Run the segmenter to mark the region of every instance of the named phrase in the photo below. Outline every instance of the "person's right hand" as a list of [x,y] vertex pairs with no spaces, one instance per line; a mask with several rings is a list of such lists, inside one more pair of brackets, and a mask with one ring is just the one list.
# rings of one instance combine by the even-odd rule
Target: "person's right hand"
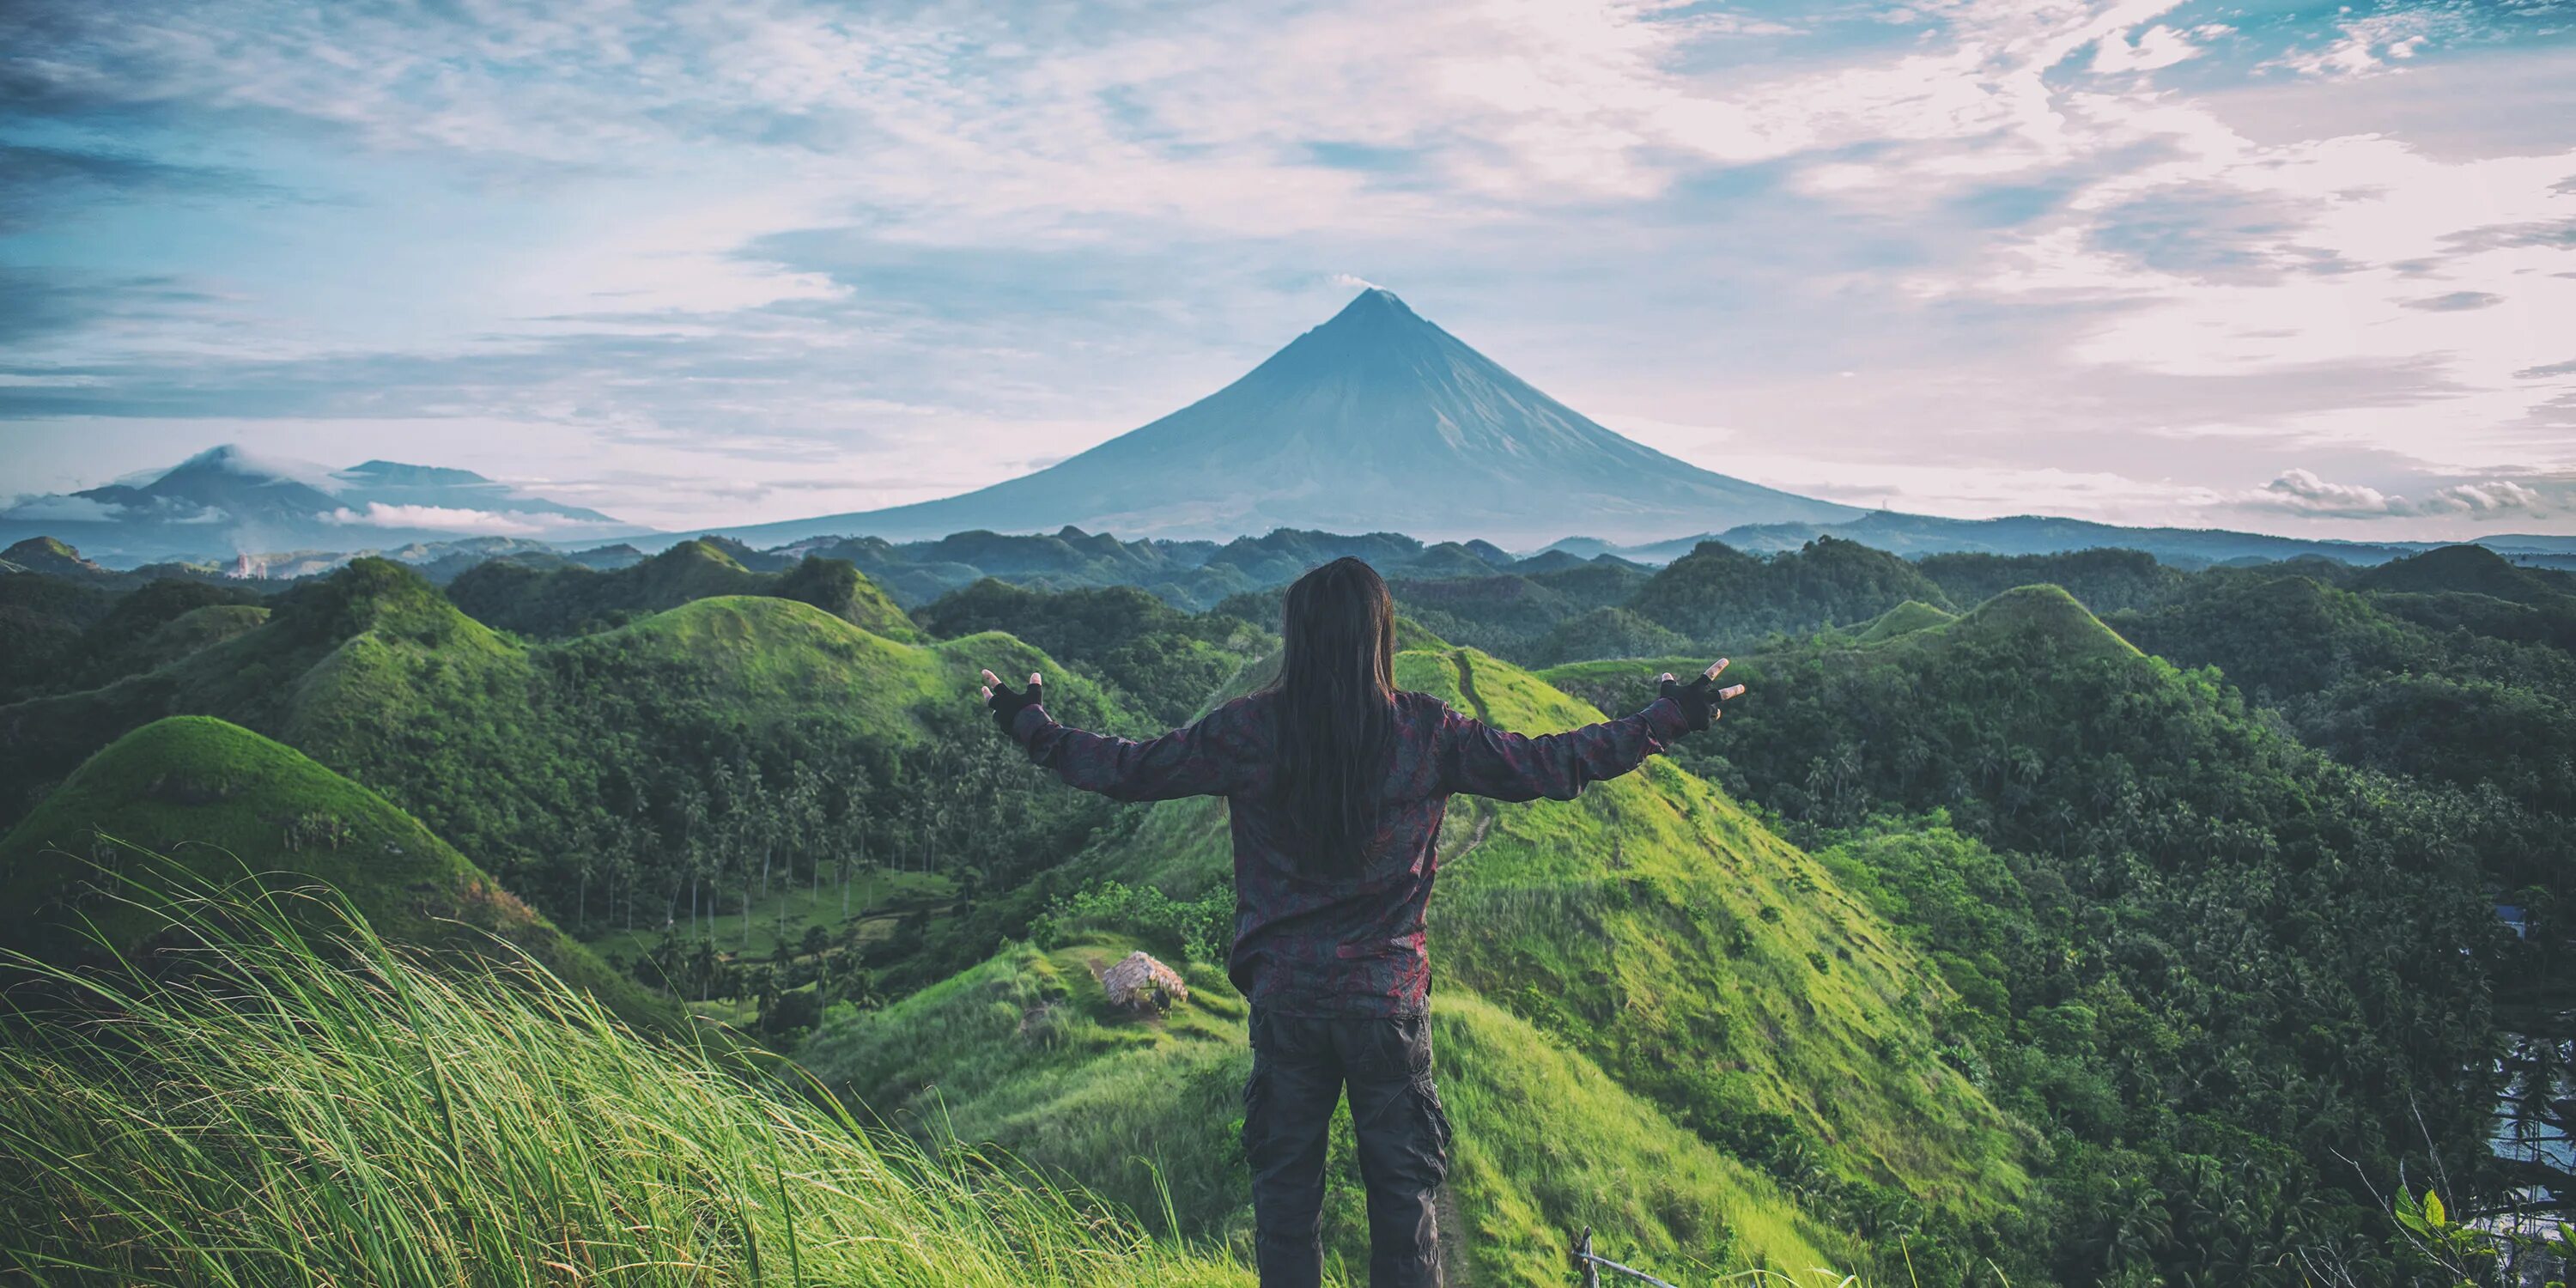
[[1722,714],[1716,706],[1719,702],[1736,697],[1745,692],[1745,686],[1739,684],[1720,690],[1713,688],[1713,683],[1729,664],[1729,659],[1720,658],[1687,684],[1679,683],[1671,672],[1659,675],[1659,696],[1672,698],[1679,704],[1688,720],[1688,728],[1694,731],[1705,729]]
[[1007,735],[1011,733],[1016,716],[1024,707],[1042,704],[1042,675],[1033,671],[1024,690],[1011,689],[989,669],[981,670],[982,684],[979,691],[1001,731]]

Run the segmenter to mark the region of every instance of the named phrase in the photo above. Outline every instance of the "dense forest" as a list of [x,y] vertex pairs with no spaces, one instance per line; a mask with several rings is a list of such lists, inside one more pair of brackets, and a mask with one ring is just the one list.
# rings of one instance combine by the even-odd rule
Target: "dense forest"
[[[2576,1042],[2576,579],[2457,546],[2364,568],[2319,559],[2183,569],[2134,551],[1902,557],[1832,536],[1766,556],[1707,542],[1666,565],[1294,531],[1198,549],[1067,531],[1042,538],[973,533],[898,548],[864,538],[765,552],[708,539],[652,556],[519,553],[429,572],[374,558],[283,587],[103,570],[48,547],[0,574],[0,818],[20,854],[148,814],[163,845],[221,798],[223,835],[300,854],[350,835],[352,805],[246,808],[238,786],[179,801],[154,747],[276,747],[285,781],[370,793],[365,835],[417,829],[529,905],[630,987],[738,1025],[889,1111],[934,1084],[982,1131],[1142,1210],[1154,1206],[1098,1113],[1141,1114],[1150,1083],[1175,1078],[1218,1122],[1241,1038],[1216,974],[1229,913],[1217,813],[1123,808],[1053,787],[996,738],[971,699],[973,670],[1044,671],[1061,718],[1128,734],[1168,727],[1255,681],[1275,646],[1280,586],[1313,561],[1357,552],[1385,569],[1403,615],[1406,681],[1533,732],[1643,705],[1654,673],[1728,655],[1751,693],[1657,776],[1588,805],[1457,809],[1434,957],[1454,998],[1442,1037],[1494,1063],[1458,1076],[1496,1101],[1469,1117],[1494,1154],[1461,1184],[1491,1209],[1480,1268],[1518,1275],[1578,1218],[1694,1274],[1823,1257],[1888,1282],[2128,1283],[2487,1283],[2542,1255],[2504,1232],[2576,1201],[2565,1143]],[[1602,1159],[1657,1159],[1691,1177],[1642,1208],[1525,1187],[1538,1129],[1511,1097],[1599,1077],[1587,1113],[1664,1125],[1601,1133]],[[1152,1035],[1071,1006],[1092,955],[1133,944],[1184,965],[1204,1003]],[[1240,1237],[1223,1136],[1134,1121],[1208,1188],[1169,1215],[1190,1238]],[[1009,997],[1012,1022],[990,1029],[964,997]],[[73,775],[114,743],[113,773]],[[168,717],[216,718],[176,741]]]

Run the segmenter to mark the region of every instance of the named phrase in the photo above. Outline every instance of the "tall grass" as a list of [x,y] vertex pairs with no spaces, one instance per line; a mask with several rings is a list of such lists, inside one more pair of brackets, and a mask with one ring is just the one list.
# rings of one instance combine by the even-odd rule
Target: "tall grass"
[[280,1284],[487,1284],[1184,1285],[1248,1283],[1241,1267],[1161,1244],[1089,1200],[964,1153],[935,1153],[857,1124],[827,1098],[736,1067],[727,1049],[687,1049],[637,1035],[530,960],[469,969],[382,941],[355,907],[331,891],[222,888],[174,874],[179,894],[125,893],[168,919],[170,950],[154,970],[78,971],[0,952],[0,971],[15,977],[0,1023],[0,1269],[39,1283]]

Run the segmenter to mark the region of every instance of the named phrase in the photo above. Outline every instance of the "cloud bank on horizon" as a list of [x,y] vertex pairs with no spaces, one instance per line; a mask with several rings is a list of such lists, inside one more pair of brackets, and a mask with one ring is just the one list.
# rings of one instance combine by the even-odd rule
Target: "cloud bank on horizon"
[[1640,440],[1714,470],[1830,500],[1965,517],[2027,512],[2367,538],[2576,531],[2576,10],[2561,0],[2403,0],[2335,6],[2121,0],[1875,4],[1340,0],[1200,6],[565,0],[544,5],[21,0],[0,13],[0,450],[14,492],[68,492],[229,439],[308,459],[386,457],[461,466],[639,522],[672,528],[868,508],[946,495],[1045,465],[1204,395],[1375,282],[1567,403]]

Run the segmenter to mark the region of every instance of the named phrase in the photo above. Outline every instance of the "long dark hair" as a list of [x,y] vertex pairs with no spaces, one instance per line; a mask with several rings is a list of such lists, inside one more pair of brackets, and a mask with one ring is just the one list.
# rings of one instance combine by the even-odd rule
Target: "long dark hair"
[[1364,845],[1375,829],[1384,760],[1392,737],[1394,610],[1385,581],[1363,560],[1346,556],[1306,572],[1288,589],[1283,610],[1283,657],[1273,685],[1277,758],[1274,788],[1308,864],[1323,872],[1357,870]]

